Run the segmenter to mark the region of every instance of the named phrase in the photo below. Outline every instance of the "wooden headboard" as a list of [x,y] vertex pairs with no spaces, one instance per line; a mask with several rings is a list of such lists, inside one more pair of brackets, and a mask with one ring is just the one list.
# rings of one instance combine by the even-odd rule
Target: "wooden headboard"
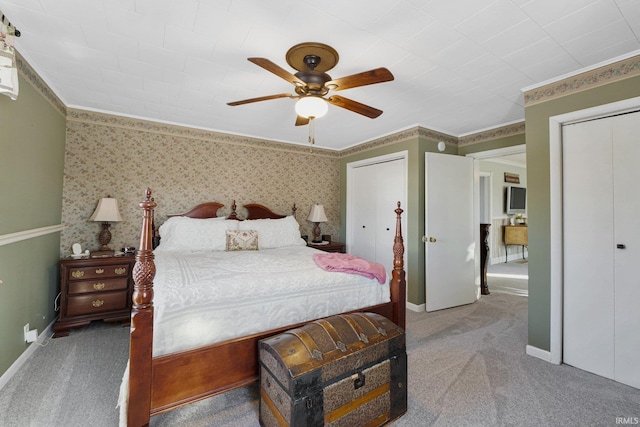
[[[169,217],[174,217],[181,216],[200,219],[214,218],[218,217],[217,211],[225,205],[217,202],[206,202],[195,206],[185,213],[174,214],[166,215]],[[252,203],[243,205],[243,206],[248,212],[247,219],[279,219],[284,218],[288,215],[281,215],[274,212],[262,204]],[[244,219],[237,216],[237,206],[234,199],[230,214],[225,218],[230,219],[241,220]],[[295,202],[292,208],[292,215],[295,217],[297,209]]]
[[175,214],[168,215],[168,217],[185,216],[185,217],[196,218],[200,219],[213,218],[217,217],[217,210],[225,206],[223,204],[215,202],[206,202],[195,206],[185,213]]
[[[288,215],[281,215],[275,213],[264,205],[255,203],[252,203],[243,205],[243,206],[248,212],[247,219],[251,220],[256,219],[279,219],[284,218]],[[234,199],[232,206],[232,210],[227,219],[243,220],[237,216],[237,207]],[[296,214],[297,208],[294,202],[292,209],[292,214],[295,218]]]
[[[245,204],[243,207],[247,209],[248,213],[247,219],[278,219],[285,218],[287,215],[280,215],[273,212],[268,208],[263,205],[253,203],[255,204]],[[295,212],[297,209],[294,203],[292,210],[295,217]]]

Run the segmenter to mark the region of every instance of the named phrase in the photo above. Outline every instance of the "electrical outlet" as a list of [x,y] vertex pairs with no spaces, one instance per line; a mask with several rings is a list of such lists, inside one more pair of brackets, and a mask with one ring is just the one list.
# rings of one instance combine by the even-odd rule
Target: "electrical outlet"
[[37,329],[33,329],[28,332],[26,336],[26,342],[28,343],[32,343],[37,341],[38,337],[38,333]]
[[27,324],[25,324],[23,329],[24,331],[24,338],[25,342],[30,343],[37,341],[37,329],[31,330],[30,331],[30,326],[28,322]]

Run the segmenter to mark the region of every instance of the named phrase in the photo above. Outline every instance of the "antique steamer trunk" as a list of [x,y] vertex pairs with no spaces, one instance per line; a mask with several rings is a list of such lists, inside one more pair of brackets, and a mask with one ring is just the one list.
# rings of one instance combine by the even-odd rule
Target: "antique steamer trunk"
[[316,321],[259,342],[261,376],[260,424],[265,427],[278,426],[374,426],[386,424],[406,413],[407,407],[407,361],[404,331],[386,318],[373,313],[343,314]]

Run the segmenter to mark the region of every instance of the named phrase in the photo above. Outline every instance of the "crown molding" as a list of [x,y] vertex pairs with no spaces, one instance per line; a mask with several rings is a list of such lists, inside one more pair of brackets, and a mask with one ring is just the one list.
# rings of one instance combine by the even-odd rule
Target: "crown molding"
[[459,146],[467,146],[483,142],[508,137],[525,133],[525,121],[514,123],[507,125],[463,136],[459,138]]
[[525,106],[526,107],[580,92],[611,83],[620,81],[640,75],[640,55],[636,55],[609,64],[585,71],[579,73],[559,80],[529,89],[527,88],[523,89]]

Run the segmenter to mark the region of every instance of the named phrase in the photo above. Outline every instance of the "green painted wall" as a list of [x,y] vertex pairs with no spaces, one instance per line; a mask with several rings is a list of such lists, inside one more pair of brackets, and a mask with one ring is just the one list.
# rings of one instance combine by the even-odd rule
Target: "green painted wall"
[[640,96],[640,77],[633,77],[617,82],[611,83],[541,103],[526,107],[525,112],[527,151],[527,159],[529,246],[529,305],[528,340],[529,344],[543,350],[550,350],[550,205],[549,121],[550,117],[635,97]]
[[[61,224],[61,216],[66,118],[46,100],[20,75],[20,89],[18,98],[15,102],[4,96],[0,96],[0,192],[0,235],[8,234]],[[41,332],[55,319],[54,300],[58,292],[58,264],[60,233],[54,233],[0,246],[0,309],[0,374],[4,373],[30,345],[23,341],[23,325],[27,323]]]

